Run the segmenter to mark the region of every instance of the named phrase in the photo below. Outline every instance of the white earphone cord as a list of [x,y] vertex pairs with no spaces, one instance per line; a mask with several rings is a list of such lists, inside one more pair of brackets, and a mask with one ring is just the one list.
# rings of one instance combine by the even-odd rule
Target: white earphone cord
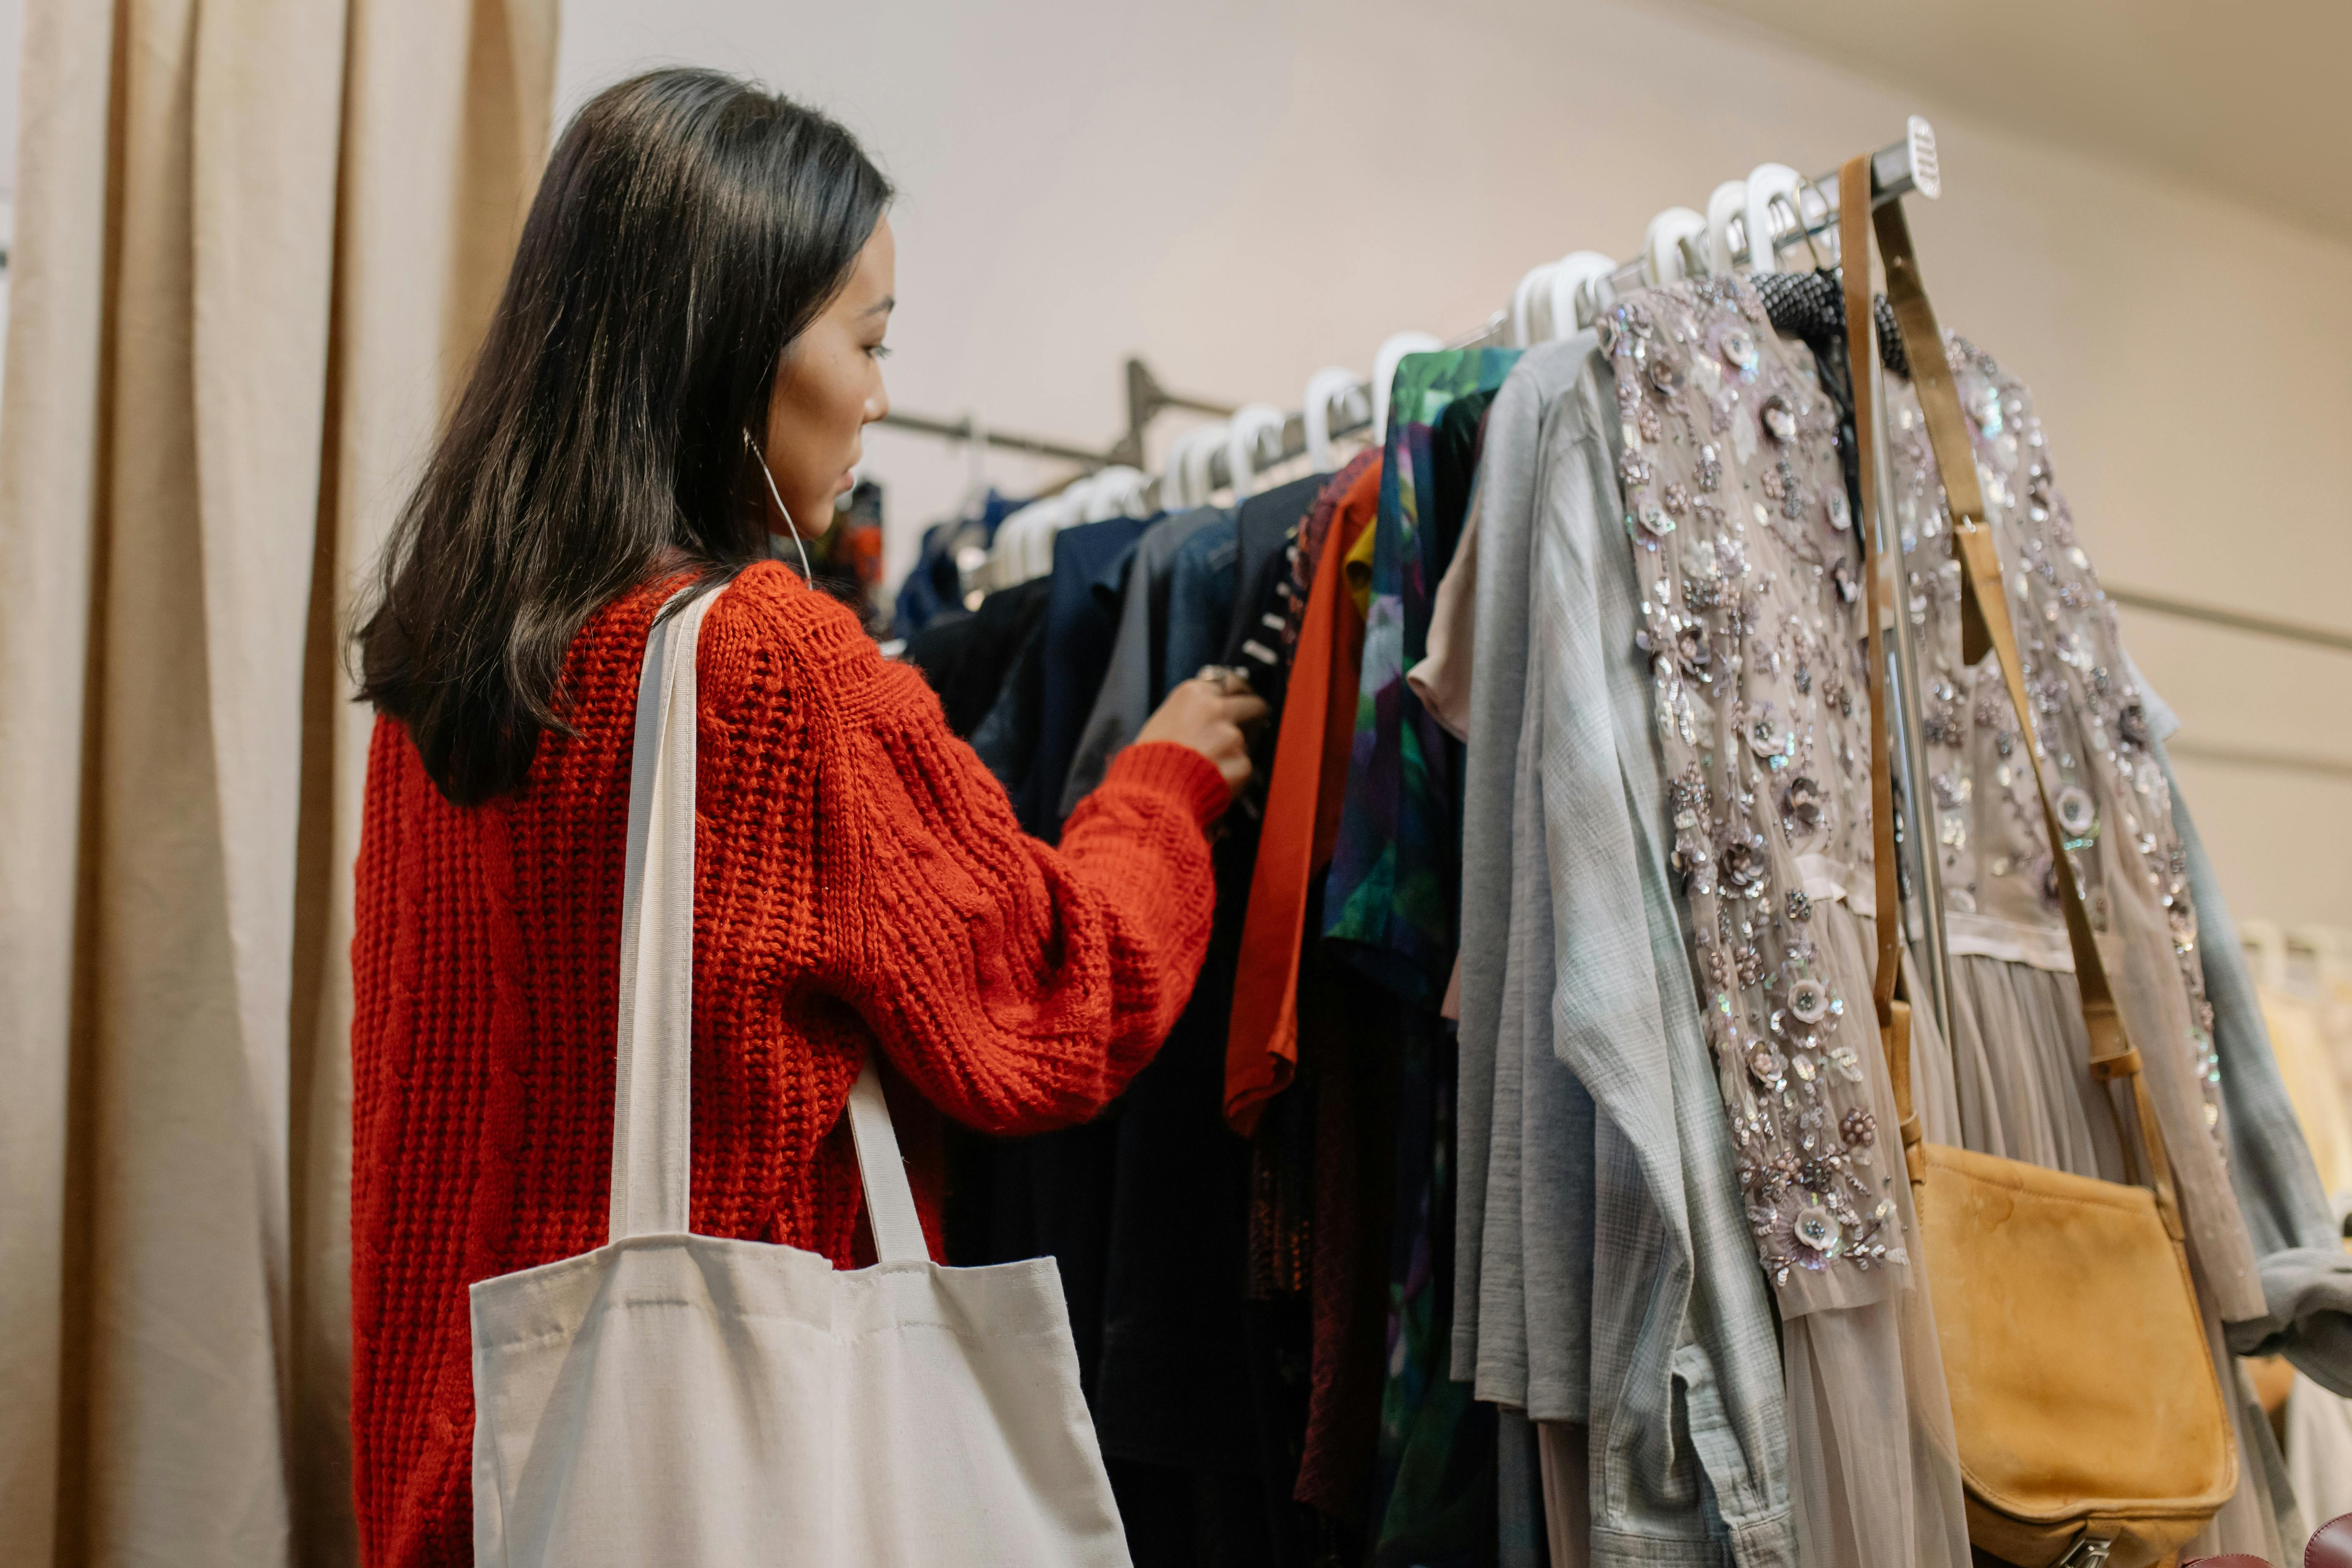
[[813,575],[803,542],[796,523],[782,501],[772,472],[757,442],[751,440],[747,430],[746,444],[753,452],[772,496],[793,542],[802,565],[804,584],[814,588]]

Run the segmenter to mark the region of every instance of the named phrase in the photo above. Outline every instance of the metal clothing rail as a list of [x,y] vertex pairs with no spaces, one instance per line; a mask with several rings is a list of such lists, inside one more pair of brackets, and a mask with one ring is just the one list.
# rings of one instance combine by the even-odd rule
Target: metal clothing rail
[[2288,772],[2352,782],[2352,760],[2206,742],[2178,736],[2164,742],[2167,754],[2172,758],[2218,765],[2276,772]]
[[893,410],[879,422],[888,426],[968,443],[974,442],[1030,456],[1076,463],[1087,473],[1119,465],[1141,468],[1146,429],[1161,414],[1174,408],[1229,417],[1236,409],[1231,405],[1168,391],[1141,359],[1130,357],[1123,367],[1129,416],[1127,432],[1108,449],[1095,450],[1052,439],[1005,431],[980,424],[969,414],[957,421]]
[[[2337,652],[2352,653],[2352,633],[2109,584],[2103,585],[2107,597],[2121,605],[2168,616]],[[2352,783],[2352,760],[2206,742],[2189,736],[2176,736],[2166,742],[2167,752],[2174,758],[2221,766],[2309,775]]]
[[[1255,438],[1253,470],[1260,473],[1304,456],[1307,450],[1306,415],[1302,412],[1286,413],[1280,426],[1269,426]],[[1373,424],[1369,385],[1360,384],[1332,401],[1334,414],[1328,434],[1334,439],[1369,433]],[[1204,462],[1209,492],[1227,488],[1233,481],[1229,451],[1222,447],[1210,453]],[[1146,496],[1157,506],[1164,489],[1162,477],[1154,477],[1146,487]]]
[[1076,462],[1091,471],[1108,466],[1112,459],[1108,455],[1051,440],[978,426],[971,416],[954,421],[892,411],[880,421],[884,426],[968,443],[972,441],[1035,457]]
[[2103,586],[2107,597],[2127,607],[2342,652],[2352,652],[2352,633],[2218,606],[2108,584]]
[[1127,432],[1110,450],[1111,462],[1141,468],[1145,457],[1144,437],[1148,426],[1162,413],[1174,408],[1227,418],[1236,412],[1236,405],[1170,392],[1157,379],[1140,358],[1129,357],[1125,363],[1126,395],[1129,417]]
[[[1872,209],[1875,210],[1914,192],[1932,201],[1940,195],[1940,165],[1931,126],[1922,117],[1911,116],[1905,139],[1876,151],[1871,161]],[[1801,182],[1800,195],[1772,203],[1797,220],[1790,231],[1773,233],[1769,240],[1774,256],[1827,237],[1834,244],[1839,220],[1835,194],[1840,183],[1837,169]],[[1653,282],[1645,257],[1622,265],[1601,281],[1613,293]],[[1755,238],[1746,233],[1746,219],[1734,217],[1730,249],[1735,263],[1748,261]],[[1810,216],[1801,210],[1803,189],[1810,189],[1820,198],[1821,211]],[[1693,241],[1682,240],[1689,272],[1705,271],[1705,258],[1689,256]]]
[[[1916,114],[1907,122],[1906,137],[1871,154],[1873,210],[1913,193],[1932,200],[1940,196],[1940,164],[1931,125]],[[1828,238],[1833,254],[1839,219],[1837,204],[1838,173],[1834,171],[1796,182],[1796,195],[1773,197],[1769,207],[1789,215],[1789,228],[1773,230],[1768,240],[1776,261],[1781,254]],[[1643,254],[1579,283],[1574,295],[1580,322],[1590,323],[1622,292],[1659,283],[1652,258]],[[1508,345],[1515,329],[1511,311],[1496,310],[1481,328],[1448,342],[1450,349]],[[1726,226],[1727,247],[1735,267],[1749,263],[1755,244],[1745,216],[1733,216]],[[1678,240],[1685,276],[1700,276],[1713,269],[1700,236]],[[1815,211],[1806,212],[1802,195],[1809,190],[1817,199]]]

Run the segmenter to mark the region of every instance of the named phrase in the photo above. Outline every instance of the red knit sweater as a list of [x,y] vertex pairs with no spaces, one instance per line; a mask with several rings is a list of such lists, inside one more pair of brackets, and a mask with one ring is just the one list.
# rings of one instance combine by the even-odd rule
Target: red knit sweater
[[[1214,897],[1205,829],[1227,799],[1216,769],[1196,752],[1166,743],[1131,747],[1068,823],[1058,852],[1022,835],[1002,789],[946,723],[918,672],[883,661],[847,610],[776,565],[747,570],[713,605],[700,639],[691,1215],[696,1232],[807,1247],[846,1266],[858,1245],[861,1191],[843,1109],[866,1052],[878,1046],[893,1076],[946,1115],[988,1132],[1029,1132],[1092,1117],[1144,1066],[1182,1008],[1204,952]],[[373,737],[357,876],[352,1184],[353,1428],[356,1499],[364,1560],[375,1568],[471,1563],[469,1282],[592,1250],[606,1240],[621,893],[634,710],[644,644],[667,584],[630,594],[598,615],[573,643],[565,673],[575,737],[544,736],[524,788],[478,808],[453,807],[430,783],[402,725],[380,719]],[[936,1239],[937,1180],[923,1181],[919,1124],[907,1134],[927,1226]],[[918,1121],[921,1104],[901,1091],[902,1121]]]

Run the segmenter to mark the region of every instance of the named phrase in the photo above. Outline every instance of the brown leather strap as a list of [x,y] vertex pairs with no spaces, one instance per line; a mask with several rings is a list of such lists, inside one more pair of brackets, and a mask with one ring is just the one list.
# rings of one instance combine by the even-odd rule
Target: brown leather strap
[[2132,1049],[2119,1057],[2094,1059],[2090,1064],[2093,1079],[2105,1083],[2119,1077],[2136,1075],[2140,1072],[2144,1064],[2137,1049]]
[[1874,359],[1867,217],[1871,207],[1869,159],[1858,156],[1843,166],[1840,176],[1841,258],[1844,258],[1843,288],[1860,484],[1868,665],[1866,682],[1872,717],[1870,735],[1871,796],[1876,907],[1876,952],[1873,1000],[1895,1103],[1907,1167],[1915,1185],[1926,1177],[1920,1123],[1912,1100],[1908,1002],[1901,998],[1901,903],[1895,841],[1885,637],[1885,607],[1895,602],[1878,541]]
[[[2074,962],[2094,1073],[2101,1079],[2128,1078],[2132,1085],[2147,1174],[2168,1231],[2178,1240],[2181,1232],[2163,1138],[2095,938],[2048,782],[1992,531],[1984,522],[1984,508],[1963,413],[1939,331],[1921,279],[1900,202],[1890,202],[1874,212],[1875,227],[1892,304],[1953,521],[1955,542],[1964,568],[1963,657],[1974,663],[1987,642],[1996,653],[2020,725],[2041,801]],[[1867,277],[1866,250],[1844,251],[1851,325],[1855,273]],[[1842,188],[1842,224],[1852,205]],[[2123,1139],[2124,1156],[2132,1160],[2132,1140]]]

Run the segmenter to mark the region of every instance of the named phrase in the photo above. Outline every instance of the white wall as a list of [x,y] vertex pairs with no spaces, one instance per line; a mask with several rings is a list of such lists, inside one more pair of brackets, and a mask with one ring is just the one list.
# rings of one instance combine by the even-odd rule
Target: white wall
[[[1769,158],[1815,171],[1894,138],[1913,110],[1937,121],[1948,195],[1913,218],[1940,312],[2033,384],[2089,547],[2111,581],[2332,625],[2351,625],[2352,522],[2338,457],[2352,419],[2352,248],[2120,166],[2028,142],[1951,109],[1898,95],[1698,14],[1603,0],[1492,0],[1439,7],[1380,0],[1123,7],[1072,0],[782,6],[762,0],[566,0],[561,84],[566,111],[594,88],[653,62],[689,60],[751,73],[845,118],[899,183],[899,312],[890,378],[899,405],[1098,445],[1121,427],[1120,360],[1139,351],[1171,386],[1295,405],[1307,374],[1328,362],[1364,368],[1382,336],[1415,325],[1447,335],[1479,324],[1531,263],[1578,247],[1629,252],[1650,215]],[[2283,644],[2129,615],[2136,657],[2200,742],[2352,757],[2352,662]],[[2240,912],[2352,925],[2352,780],[2185,761],[2190,796]],[[870,468],[890,486],[894,574],[921,527],[962,489],[963,457],[942,445],[883,430],[869,438]],[[1000,458],[991,468],[1010,482],[1039,472]]]
[[17,137],[17,82],[19,78],[23,0],[0,0],[0,190],[13,195]]

